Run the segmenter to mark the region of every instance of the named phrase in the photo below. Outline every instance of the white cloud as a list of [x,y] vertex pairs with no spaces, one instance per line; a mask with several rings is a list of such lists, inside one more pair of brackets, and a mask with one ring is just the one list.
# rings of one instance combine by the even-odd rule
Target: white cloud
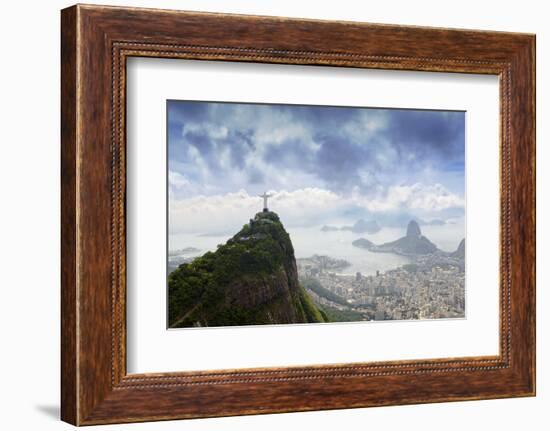
[[190,184],[188,180],[181,174],[177,172],[173,171],[169,171],[168,176],[169,186],[172,188],[183,188],[189,185]]
[[389,187],[386,192],[375,198],[367,200],[363,198],[358,199],[361,205],[373,212],[378,212],[402,210],[420,210],[426,212],[430,212],[439,211],[450,208],[459,208],[464,207],[464,202],[463,198],[451,192],[440,184],[430,185],[427,186],[420,183],[410,185],[401,185]]
[[344,126],[343,130],[347,135],[352,137],[357,140],[362,141],[367,135],[367,137],[376,132],[386,129],[389,125],[389,119],[388,112],[383,110],[361,110],[357,112],[357,118],[353,121],[347,122]]
[[211,139],[224,139],[228,136],[228,131],[227,127],[221,126],[217,124],[210,122],[205,123],[187,123],[183,129],[182,136],[185,137],[189,133],[198,133],[207,136]]
[[[171,232],[194,232],[201,233],[233,231],[244,224],[258,212],[262,210],[262,199],[255,195],[250,195],[244,189],[237,192],[211,196],[198,196],[190,198],[177,200],[172,198],[170,202],[170,220],[169,224]],[[320,214],[324,214],[332,208],[338,208],[342,203],[341,197],[330,191],[314,188],[306,188],[293,191],[269,191],[273,196],[269,201],[268,206],[279,214],[286,224],[301,224],[306,220],[318,219]]]
[[[286,226],[330,224],[337,222],[348,209],[363,208],[376,218],[376,214],[404,211],[421,214],[432,214],[448,208],[460,208],[464,206],[464,200],[459,196],[452,193],[439,184],[427,186],[418,184],[393,186],[369,199],[356,193],[346,197],[325,189],[317,188],[303,188],[292,191],[282,190],[269,190],[273,197],[269,200],[268,207],[279,214]],[[176,199],[171,194],[170,205],[170,233],[231,233],[237,230],[258,212],[262,210],[262,199],[242,189],[237,192],[206,196],[202,195],[183,199]],[[182,178],[176,178],[179,182]]]
[[193,193],[195,186],[183,175],[176,171],[170,170],[168,172],[168,192],[170,197],[181,196],[186,194]]

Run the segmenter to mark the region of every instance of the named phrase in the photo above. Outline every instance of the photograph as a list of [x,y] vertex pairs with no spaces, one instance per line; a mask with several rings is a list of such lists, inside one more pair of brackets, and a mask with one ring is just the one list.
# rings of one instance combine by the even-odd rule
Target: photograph
[[465,189],[466,113],[462,111],[391,108],[170,100],[166,102],[167,152],[167,325],[169,329],[231,326],[451,319],[466,319],[466,208]]

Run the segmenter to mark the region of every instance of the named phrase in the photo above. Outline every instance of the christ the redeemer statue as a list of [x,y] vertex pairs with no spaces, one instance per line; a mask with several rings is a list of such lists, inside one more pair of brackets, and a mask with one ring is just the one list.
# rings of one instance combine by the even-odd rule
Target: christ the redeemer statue
[[268,211],[267,201],[269,197],[271,197],[274,195],[268,194],[265,191],[263,195],[260,195],[258,196],[263,198],[263,211],[266,212]]

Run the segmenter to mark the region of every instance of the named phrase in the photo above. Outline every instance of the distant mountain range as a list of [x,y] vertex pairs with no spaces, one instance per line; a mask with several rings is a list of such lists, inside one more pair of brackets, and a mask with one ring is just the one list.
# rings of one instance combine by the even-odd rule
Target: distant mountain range
[[344,231],[349,231],[360,234],[365,233],[370,234],[374,234],[380,231],[382,227],[397,227],[401,226],[409,220],[414,221],[420,226],[443,226],[451,222],[440,219],[425,220],[405,214],[400,214],[402,215],[391,217],[393,216],[386,216],[380,223],[375,219],[366,220],[362,218],[357,220],[353,225],[336,226],[332,225],[323,225],[321,231],[325,232]]
[[436,253],[460,259],[464,259],[465,255],[465,240],[463,239],[455,252],[450,253],[446,253],[438,249],[438,247],[422,234],[418,221],[412,220],[408,224],[407,231],[405,236],[394,241],[378,245],[365,238],[358,239],[352,242],[353,246],[366,249],[373,252],[381,252],[392,253],[411,256],[418,255],[427,255]]

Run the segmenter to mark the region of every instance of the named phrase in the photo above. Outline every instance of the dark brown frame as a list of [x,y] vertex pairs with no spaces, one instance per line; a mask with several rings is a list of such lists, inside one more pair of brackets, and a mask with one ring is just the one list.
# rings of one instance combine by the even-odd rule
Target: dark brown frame
[[[526,396],[535,395],[535,35],[261,17],[79,5],[62,10],[61,42],[62,50],[62,150],[62,233],[61,418],[77,425],[297,411]],[[125,67],[127,57],[136,56],[351,67],[492,74],[500,76],[501,172],[500,355],[493,357],[471,357],[413,361],[343,364],[319,366],[127,375],[125,358]]]

